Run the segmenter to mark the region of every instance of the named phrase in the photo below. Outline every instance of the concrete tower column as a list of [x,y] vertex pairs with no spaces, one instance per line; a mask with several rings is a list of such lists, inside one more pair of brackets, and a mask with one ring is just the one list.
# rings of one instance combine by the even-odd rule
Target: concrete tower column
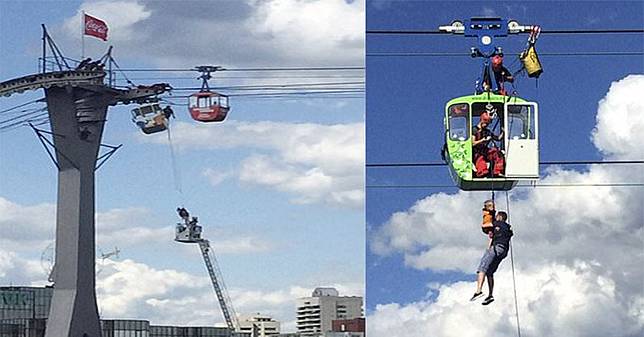
[[106,95],[77,87],[68,86],[63,88],[59,87],[52,87],[45,90],[49,114],[59,169],[58,174],[58,201],[56,223],[56,256],[54,278],[54,291],[45,337],[101,337],[100,325],[95,290],[95,200],[94,173],[108,105]]

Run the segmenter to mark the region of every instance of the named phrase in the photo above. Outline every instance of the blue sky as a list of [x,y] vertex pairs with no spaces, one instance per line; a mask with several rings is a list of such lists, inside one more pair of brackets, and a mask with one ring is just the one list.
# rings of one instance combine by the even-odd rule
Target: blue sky
[[[446,336],[461,333],[458,329],[450,333],[424,320],[433,314],[432,304],[441,293],[438,289],[443,286],[453,290],[461,285],[460,281],[470,282],[484,244],[482,237],[480,247],[472,246],[473,255],[456,252],[440,255],[440,236],[449,237],[476,229],[479,219],[480,203],[490,196],[483,193],[458,193],[456,188],[386,189],[369,188],[370,185],[449,185],[451,181],[445,166],[425,168],[367,168],[367,228],[368,232],[367,267],[367,306],[373,322],[382,322],[378,327],[396,328],[385,323],[400,318],[407,324],[417,318],[420,326]],[[369,53],[418,53],[425,52],[468,53],[475,40],[458,35],[367,35],[367,163],[412,163],[440,161],[440,149],[443,144],[443,106],[449,99],[474,92],[474,83],[479,76],[481,60],[468,57],[378,56]],[[524,77],[517,82],[519,96],[540,103],[540,160],[597,160],[608,157],[609,151],[592,138],[593,129],[597,126],[599,101],[606,96],[611,85],[631,74],[643,74],[644,62],[642,56],[541,56],[544,72],[538,81]],[[539,25],[544,29],[602,29],[641,28],[644,24],[644,11],[641,2],[501,2],[367,1],[367,30],[434,30],[457,19],[490,15],[518,20],[522,24]],[[644,38],[641,34],[623,35],[542,35],[537,44],[537,52],[643,51]],[[506,53],[505,65],[511,65],[526,43],[527,35],[512,35],[499,42]],[[592,174],[594,168],[581,166],[564,168],[542,167],[542,176]],[[530,192],[514,191],[511,198],[527,207],[535,196]],[[636,120],[623,121],[619,129],[642,121],[641,105],[635,103]],[[436,267],[439,261],[422,265],[421,258],[441,255],[444,267]],[[611,176],[615,179],[642,181],[641,173],[625,176]],[[524,259],[534,247],[524,242],[520,246]],[[641,159],[641,152],[623,154],[622,159]],[[574,256],[559,256],[548,261],[555,264]],[[470,256],[471,268],[461,267],[463,258]],[[515,227],[536,226],[532,223],[515,223]],[[461,213],[438,218],[448,210]],[[472,287],[464,286],[463,298],[467,297]],[[518,215],[515,210],[515,219],[525,219],[530,214]],[[640,189],[633,200],[641,202]],[[450,244],[457,248],[459,243],[456,237]],[[580,195],[589,191],[578,190],[571,195]],[[444,318],[458,320],[460,314]],[[376,307],[392,303],[393,307]],[[416,243],[413,235],[421,235]],[[553,190],[553,196],[562,192]],[[407,336],[416,336],[409,330]]]
[[[185,106],[174,107],[177,117],[173,122],[174,141],[183,194],[176,191],[166,134],[143,136],[130,121],[129,106],[110,107],[103,143],[124,146],[97,173],[97,234],[99,247],[106,252],[117,246],[122,250],[120,260],[109,261],[99,277],[99,300],[106,317],[140,317],[159,323],[208,324],[222,321],[197,248],[172,242],[176,206],[183,204],[204,223],[204,235],[214,244],[233,301],[239,313],[263,312],[286,323],[285,330],[294,330],[294,298],[307,295],[316,286],[336,286],[344,293],[361,296],[364,281],[364,215],[363,210],[364,98],[323,98],[261,99],[242,97],[231,99],[232,108],[226,123],[198,125],[190,119]],[[230,68],[251,67],[363,66],[364,6],[361,2],[313,1],[304,6],[295,1],[269,2],[41,1],[1,1],[0,12],[0,79],[5,80],[37,72],[42,22],[67,57],[80,58],[77,14],[82,9],[105,20],[111,28],[108,43],[89,37],[85,38],[86,56],[100,57],[110,44],[121,68],[189,68],[206,63]],[[10,233],[0,246],[0,284],[44,284],[44,273],[40,269],[40,254],[53,239],[56,192],[56,171],[33,132],[26,126],[0,134],[0,199],[5,216],[0,217],[0,226]],[[166,81],[177,87],[199,87],[198,73],[128,73],[137,85]],[[216,85],[363,81],[361,71],[353,72],[358,78],[214,79]],[[43,96],[41,91],[0,99],[0,111]],[[135,274],[145,272],[152,276],[149,282],[160,286],[128,292],[122,288],[137,282]],[[192,317],[180,308],[197,304],[205,306],[202,314]],[[162,310],[156,300],[168,300],[177,308]],[[32,229],[30,237],[20,237],[18,227]],[[297,40],[303,50],[286,50]],[[205,30],[212,34],[205,43],[200,38]],[[221,77],[254,74],[222,73]],[[317,20],[322,22],[314,28],[308,26]],[[290,73],[268,74],[286,77]],[[163,79],[135,80],[154,77]]]

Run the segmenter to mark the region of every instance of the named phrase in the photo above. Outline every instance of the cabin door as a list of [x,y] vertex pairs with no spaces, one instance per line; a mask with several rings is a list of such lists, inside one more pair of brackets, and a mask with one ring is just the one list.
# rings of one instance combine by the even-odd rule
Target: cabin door
[[505,176],[508,178],[538,179],[539,175],[538,121],[538,108],[536,103],[528,102],[522,103],[506,103],[504,113],[504,131],[506,165]]

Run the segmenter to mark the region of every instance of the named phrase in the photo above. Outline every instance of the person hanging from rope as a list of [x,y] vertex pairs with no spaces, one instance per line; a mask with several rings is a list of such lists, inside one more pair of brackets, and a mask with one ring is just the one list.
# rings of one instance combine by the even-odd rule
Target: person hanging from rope
[[496,55],[492,57],[491,67],[494,74],[495,81],[496,83],[497,93],[501,95],[505,95],[506,93],[504,87],[504,82],[508,82],[512,83],[514,82],[514,78],[509,70],[503,66],[503,57],[500,55]]
[[472,128],[472,132],[473,138],[472,142],[473,152],[473,159],[475,167],[475,173],[476,177],[480,178],[488,176],[490,172],[489,167],[491,162],[493,164],[492,177],[504,177],[503,171],[505,164],[503,156],[501,152],[493,141],[502,141],[503,137],[503,129],[497,137],[491,130],[487,128],[492,119],[489,112],[486,111],[481,113],[478,124]]
[[496,215],[496,220],[493,224],[492,239],[491,244],[486,250],[481,260],[477,269],[477,278],[476,291],[469,301],[473,301],[484,295],[482,291],[483,283],[487,277],[489,293],[482,303],[484,305],[488,305],[494,301],[493,293],[494,285],[494,278],[493,276],[502,260],[507,257],[511,238],[513,234],[510,224],[507,223],[507,213],[503,211],[499,211]]
[[494,201],[490,199],[484,202],[484,206],[482,210],[483,219],[482,221],[481,228],[484,233],[489,235],[491,240],[491,235],[493,227],[493,223],[496,214]]

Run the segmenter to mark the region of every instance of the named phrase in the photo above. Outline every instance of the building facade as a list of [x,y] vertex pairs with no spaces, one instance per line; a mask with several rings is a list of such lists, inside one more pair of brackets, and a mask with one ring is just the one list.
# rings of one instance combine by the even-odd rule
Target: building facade
[[254,337],[273,337],[280,334],[280,323],[269,316],[257,313],[257,314],[250,316],[244,318],[239,320],[240,330],[241,332],[250,333]]
[[[0,337],[44,337],[46,323],[53,294],[53,287],[0,287]],[[149,321],[143,320],[101,320],[102,337],[251,337],[250,333],[234,332],[227,328],[219,327],[158,326],[150,325]]]
[[296,322],[298,334],[303,337],[319,337],[324,336],[325,332],[332,331],[332,324],[333,320],[351,319],[363,317],[363,312],[362,305],[363,301],[362,297],[354,296],[340,296],[337,290],[333,288],[316,288],[313,292],[311,297],[301,298],[297,300],[297,309]]
[[332,332],[360,332],[364,333],[366,324],[365,325],[365,320],[364,316],[359,318],[334,320],[332,323]]

